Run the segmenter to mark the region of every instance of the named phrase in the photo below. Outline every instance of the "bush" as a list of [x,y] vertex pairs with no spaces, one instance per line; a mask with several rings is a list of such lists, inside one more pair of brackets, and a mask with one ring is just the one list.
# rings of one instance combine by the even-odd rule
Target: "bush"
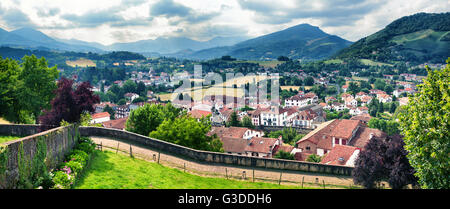
[[82,165],[86,163],[81,164],[83,163],[73,160],[70,161],[63,164],[63,165],[71,169],[71,170],[74,174],[75,176],[81,172],[84,166]]
[[74,177],[69,174],[65,171],[60,170],[55,172],[53,177],[53,181],[55,185],[54,188],[61,189],[67,189],[71,188],[71,185],[73,185],[74,179]]

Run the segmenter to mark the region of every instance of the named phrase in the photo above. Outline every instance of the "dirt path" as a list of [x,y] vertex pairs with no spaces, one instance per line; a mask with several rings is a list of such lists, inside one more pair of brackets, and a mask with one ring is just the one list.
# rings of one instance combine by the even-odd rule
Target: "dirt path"
[[325,184],[325,188],[340,188],[354,186],[351,177],[335,176],[323,174],[284,170],[258,168],[239,166],[235,166],[223,164],[210,164],[202,163],[161,152],[160,154],[158,150],[149,148],[121,140],[103,137],[91,137],[94,142],[98,144],[102,144],[104,148],[108,148],[113,151],[116,151],[117,146],[120,152],[130,153],[130,148],[131,146],[132,155],[149,161],[158,161],[158,155],[159,157],[159,162],[164,165],[175,168],[197,175],[215,177],[241,179],[243,178],[243,172],[245,171],[246,180],[253,181],[253,171],[255,176],[255,181],[261,182],[263,181],[267,182],[278,183],[281,173],[281,184],[291,184],[302,185],[302,180],[305,187],[316,187],[323,188],[323,184]]

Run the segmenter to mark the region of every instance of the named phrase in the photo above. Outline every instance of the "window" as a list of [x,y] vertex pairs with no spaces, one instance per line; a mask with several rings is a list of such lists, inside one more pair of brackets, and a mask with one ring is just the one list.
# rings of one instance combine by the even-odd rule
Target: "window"
[[346,140],[342,140],[342,145],[346,145]]
[[306,150],[310,150],[310,147],[308,146],[307,145]]
[[339,139],[335,139],[335,143],[333,144],[339,144]]

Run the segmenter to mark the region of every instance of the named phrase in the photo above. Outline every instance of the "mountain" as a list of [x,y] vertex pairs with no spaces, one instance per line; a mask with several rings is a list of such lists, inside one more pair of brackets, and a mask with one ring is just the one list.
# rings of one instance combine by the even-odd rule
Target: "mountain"
[[202,50],[192,53],[186,54],[178,53],[177,56],[185,58],[200,59],[208,59],[217,58],[226,55],[241,59],[258,60],[275,59],[282,55],[294,59],[322,59],[327,58],[332,55],[337,51],[350,45],[352,42],[343,39],[334,35],[327,34],[317,27],[306,24],[301,24],[284,30],[283,30],[241,42],[231,46],[218,47]]
[[0,45],[5,46],[19,48],[35,49],[56,50],[65,51],[88,52],[100,52],[103,50],[91,46],[65,43],[54,39],[39,31],[31,28],[22,28],[9,32],[0,28]]
[[388,25],[383,29],[367,37],[360,39],[349,47],[342,50],[337,53],[334,58],[346,59],[351,58],[363,58],[381,62],[404,61],[416,63],[432,62],[433,63],[445,63],[445,61],[450,55],[450,12],[437,14],[433,13],[420,13],[398,19]]
[[234,37],[216,37],[210,40],[206,41],[198,41],[183,37],[172,37],[164,38],[160,37],[156,39],[140,40],[140,41],[125,43],[117,43],[104,47],[103,49],[111,51],[113,50],[118,51],[129,51],[142,53],[145,52],[156,52],[160,54],[168,54],[173,53],[184,50],[200,50],[214,47],[232,45],[247,39],[246,37],[240,36]]

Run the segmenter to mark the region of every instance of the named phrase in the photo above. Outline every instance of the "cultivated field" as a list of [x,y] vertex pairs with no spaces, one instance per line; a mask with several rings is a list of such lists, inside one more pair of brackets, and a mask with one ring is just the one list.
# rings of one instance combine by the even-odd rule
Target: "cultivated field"
[[[245,76],[231,79],[223,83],[217,84],[207,88],[192,88],[188,90],[183,91],[183,94],[187,93],[190,96],[196,101],[201,101],[204,96],[211,95],[224,95],[232,97],[243,97],[244,93],[241,87],[239,86],[249,83],[259,82],[263,80],[267,79],[271,76],[254,75],[256,76]],[[170,93],[166,94],[161,94],[157,96],[163,101],[168,101],[173,99],[181,93]],[[231,88],[235,85],[239,88]],[[275,77],[270,77],[273,78]]]
[[66,64],[72,67],[96,67],[96,65],[92,60],[83,58],[80,58],[80,59],[73,61],[68,60],[67,59]]

